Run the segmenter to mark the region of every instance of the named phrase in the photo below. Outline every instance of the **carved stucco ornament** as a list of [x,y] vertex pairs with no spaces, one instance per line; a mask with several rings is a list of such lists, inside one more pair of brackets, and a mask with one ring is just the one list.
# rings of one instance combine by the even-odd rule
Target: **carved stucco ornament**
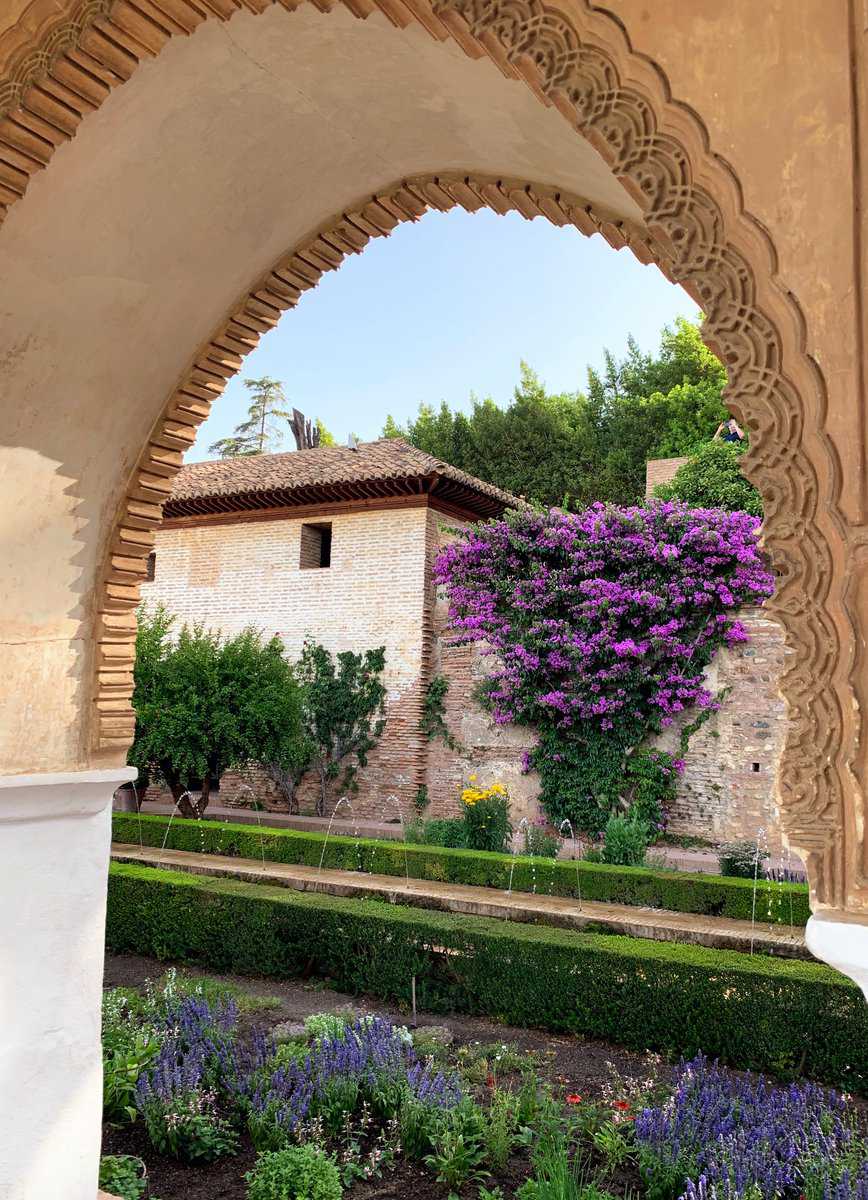
[[[597,149],[645,214],[645,229],[635,232],[587,213],[585,232],[602,231],[614,245],[629,244],[644,262],[651,258],[695,297],[706,313],[704,335],[726,363],[730,381],[727,402],[752,433],[746,471],[765,497],[765,543],[779,575],[778,594],[770,607],[783,623],[792,652],[781,684],[791,718],[779,781],[784,826],[793,845],[807,857],[816,903],[829,908],[868,906],[852,788],[843,788],[859,730],[850,687],[840,668],[841,646],[855,644],[853,601],[842,595],[844,535],[837,499],[841,485],[840,466],[824,429],[825,387],[818,368],[805,352],[804,320],[795,300],[777,278],[773,246],[761,226],[743,210],[741,189],[730,167],[709,150],[707,131],[695,113],[673,100],[661,69],[635,52],[615,17],[580,0],[559,7],[519,0],[342,0],[353,14],[363,18],[378,8],[397,27],[417,21],[437,39],[453,38],[471,57],[487,56],[507,75],[524,81],[544,103],[551,104]],[[164,417],[132,476],[98,597],[98,661],[93,724],[95,754],[117,755],[131,737],[131,670],[138,585],[170,481],[207,409],[257,340],[320,274],[401,220],[417,218],[432,202],[405,180],[394,190],[332,220],[310,246],[295,249],[233,309],[166,404]],[[263,12],[273,0],[67,0],[64,17],[47,19],[33,46],[12,38],[0,44],[0,202],[7,207],[23,196],[29,175],[48,162],[53,146],[71,135],[70,111],[82,117],[171,36],[191,31],[204,19],[228,19],[241,8]],[[465,182],[478,203],[504,203],[497,180]],[[544,194],[529,207],[558,221],[558,202]],[[519,212],[530,193],[513,186]],[[303,0],[279,0],[290,13]],[[63,115],[53,117],[59,94],[63,94]],[[334,0],[314,0],[326,12]],[[436,197],[440,182],[426,181]]]

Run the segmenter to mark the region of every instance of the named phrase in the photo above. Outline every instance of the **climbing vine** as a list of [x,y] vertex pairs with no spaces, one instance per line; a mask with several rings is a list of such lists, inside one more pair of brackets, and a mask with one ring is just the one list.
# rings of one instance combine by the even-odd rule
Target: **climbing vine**
[[712,711],[717,701],[705,687],[704,672],[718,648],[747,640],[746,630],[733,614],[743,604],[760,603],[773,592],[773,579],[758,551],[759,520],[745,513],[691,509],[679,502],[654,502],[645,507],[594,506],[581,513],[523,511],[472,530],[440,553],[435,569],[438,582],[446,587],[456,642],[484,641],[498,662],[479,692],[497,724],[515,723],[535,728],[539,742],[526,756],[525,767],[540,771],[542,805],[555,824],[567,818],[579,829],[597,834],[613,811],[630,809],[651,825],[662,826],[684,760],[642,744],[689,708]]
[[449,689],[449,681],[445,676],[437,674],[432,678],[426,690],[420,722],[420,727],[429,741],[438,737],[442,739],[450,749],[459,749],[458,742],[449,731],[445,716],[445,698]]

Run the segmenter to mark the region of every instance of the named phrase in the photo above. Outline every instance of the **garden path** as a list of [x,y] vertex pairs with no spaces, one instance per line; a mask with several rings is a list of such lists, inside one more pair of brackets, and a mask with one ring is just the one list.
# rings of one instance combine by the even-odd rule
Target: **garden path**
[[[376,898],[425,908],[575,929],[622,934],[635,937],[693,943],[716,948],[749,951],[752,943],[756,952],[788,957],[811,958],[801,930],[757,922],[753,929],[748,921],[591,901],[522,892],[511,893],[490,888],[329,869],[240,858],[114,843],[111,854],[115,861],[144,864],[212,876],[226,876],[250,882],[262,882],[302,891],[315,890],[338,896]],[[541,887],[546,883],[541,871]]]

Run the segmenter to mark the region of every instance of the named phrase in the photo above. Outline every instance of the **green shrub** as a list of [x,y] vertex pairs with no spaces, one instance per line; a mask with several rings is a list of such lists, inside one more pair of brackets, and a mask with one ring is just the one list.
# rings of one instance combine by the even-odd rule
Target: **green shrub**
[[248,1200],[341,1200],[342,1188],[339,1171],[333,1159],[314,1145],[307,1144],[261,1154],[254,1169],[245,1176],[248,1184]]
[[728,877],[744,878],[752,881],[756,877],[763,878],[764,865],[769,853],[761,851],[757,844],[748,840],[742,840],[723,844],[720,848],[718,858],[721,875]]
[[548,831],[544,824],[527,824],[524,829],[524,853],[531,856],[553,858],[557,857],[560,847],[560,839]]
[[644,863],[648,841],[648,827],[643,821],[619,815],[612,815],[606,825],[602,857],[602,861],[611,865],[624,866],[640,866]]
[[502,853],[508,850],[513,828],[509,820],[509,803],[507,795],[486,795],[471,803],[464,803],[464,843],[468,849],[478,851],[490,851]]
[[[543,890],[556,896],[577,898],[580,885],[581,899],[751,920],[754,881],[641,867],[618,867],[587,861],[547,861],[542,864],[518,857],[453,848],[331,835],[328,840],[322,864],[326,867],[413,878],[506,889],[514,865],[512,888],[519,893]],[[142,815],[114,813],[114,839],[119,842],[138,844],[140,830],[143,844],[160,848],[165,836],[168,848],[260,859],[289,864],[318,865],[323,852],[324,835],[302,831],[263,828],[261,841],[258,828],[241,824],[175,819],[166,837],[169,817]],[[760,881],[757,890],[757,910],[767,921],[784,925],[792,922],[804,926],[810,915],[807,885]],[[462,826],[460,820],[448,824]]]
[[464,820],[452,818],[425,820],[421,825],[421,839],[423,844],[453,848],[466,848]]
[[146,1189],[146,1170],[144,1162],[140,1158],[130,1155],[106,1155],[101,1158],[100,1163],[98,1181],[99,1188],[107,1191],[121,1200],[140,1200]]
[[420,1009],[431,1012],[453,1011],[484,1015],[507,1023],[612,1040],[631,1047],[692,1056],[699,1051],[744,1068],[805,1074],[868,1093],[868,1010],[858,987],[825,965],[682,944],[563,930],[403,907],[141,867],[113,863],[110,873],[107,938],[111,950],[159,955],[225,972],[282,977],[318,975],[348,993],[370,993],[392,1003],[408,1003],[413,975]]

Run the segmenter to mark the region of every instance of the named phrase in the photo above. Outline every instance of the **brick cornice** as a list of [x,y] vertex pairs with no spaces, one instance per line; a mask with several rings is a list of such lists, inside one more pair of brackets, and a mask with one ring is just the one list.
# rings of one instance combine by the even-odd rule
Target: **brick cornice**
[[[379,10],[396,28],[418,23],[438,40],[452,39],[473,58],[488,57],[508,77],[521,80],[595,148],[645,215],[645,231],[632,243],[631,232],[568,200],[577,218],[563,211],[557,197],[496,181],[454,181],[458,194],[437,180],[405,181],[347,213],[284,261],[230,316],[171,399],[136,471],[111,550],[99,607],[99,675],[94,744],[110,752],[123,750],[132,731],[130,667],[139,571],[172,476],[210,404],[255,342],[327,270],[399,222],[445,204],[506,206],[563,223],[586,224],[652,258],[696,297],[707,316],[704,334],[730,368],[730,409],[751,431],[751,448],[743,463],[765,502],[765,541],[780,575],[774,606],[794,650],[781,683],[792,718],[780,778],[783,819],[791,841],[806,855],[816,898],[823,906],[868,905],[868,865],[861,847],[864,814],[857,806],[852,773],[861,771],[861,712],[868,711],[868,650],[857,630],[858,588],[845,590],[844,558],[861,551],[841,512],[842,467],[825,429],[826,389],[821,372],[806,350],[806,321],[792,293],[777,276],[777,251],[763,226],[744,210],[742,185],[729,165],[710,150],[707,130],[697,113],[675,99],[662,68],[635,51],[621,22],[598,4],[577,0],[342,0],[359,19]],[[271,0],[36,0],[0,44],[0,215],[23,195],[30,176],[49,161],[55,147],[73,135],[80,120],[173,36],[191,32],[202,21],[269,9]],[[311,0],[327,13],[336,0]],[[290,12],[304,0],[279,0]],[[841,650],[856,646],[851,662]]]

